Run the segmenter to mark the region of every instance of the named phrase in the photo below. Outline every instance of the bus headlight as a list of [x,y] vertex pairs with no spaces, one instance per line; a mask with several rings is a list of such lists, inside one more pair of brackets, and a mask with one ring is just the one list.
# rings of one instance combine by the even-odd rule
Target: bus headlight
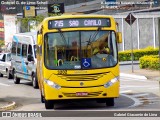
[[60,86],[54,82],[49,80],[46,80],[45,78],[44,82],[48,85],[54,88],[59,90],[61,87],[62,86]]
[[119,81],[119,77],[119,76],[112,79],[108,82],[105,84],[104,85],[105,88],[107,88],[111,86],[115,83]]

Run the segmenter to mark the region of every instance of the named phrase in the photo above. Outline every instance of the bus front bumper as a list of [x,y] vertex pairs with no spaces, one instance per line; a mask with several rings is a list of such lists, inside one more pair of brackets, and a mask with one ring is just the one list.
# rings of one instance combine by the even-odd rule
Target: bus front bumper
[[85,88],[81,87],[82,88],[65,87],[65,88],[63,87],[59,89],[54,88],[49,85],[45,83],[44,84],[44,95],[46,100],[57,100],[74,99],[87,99],[108,98],[115,98],[119,97],[119,84],[121,83],[117,82],[107,88],[102,85],[103,86],[95,87],[83,87]]

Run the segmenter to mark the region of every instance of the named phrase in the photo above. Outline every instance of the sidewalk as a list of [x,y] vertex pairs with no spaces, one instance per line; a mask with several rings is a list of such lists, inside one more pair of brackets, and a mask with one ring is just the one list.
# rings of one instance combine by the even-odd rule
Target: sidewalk
[[[131,77],[139,79],[143,79],[156,80],[160,81],[160,71],[156,70],[142,69],[135,69],[134,71],[134,68],[132,73],[132,70],[127,70],[119,71],[122,73],[119,75],[123,75],[125,77],[126,76],[127,77]],[[131,61],[127,61],[125,62],[120,62],[120,66],[129,65],[131,65],[132,63]],[[134,61],[133,60],[133,65],[138,65],[139,63],[139,61]]]
[[6,101],[1,98],[0,99],[0,111],[5,111],[14,109],[16,107],[16,103],[14,101],[10,102]]
[[156,80],[160,81],[160,71],[151,70],[142,69],[138,70],[134,70],[133,74],[131,71],[125,71],[125,73],[123,72],[125,74],[129,76],[130,77],[135,77],[133,78],[137,77],[135,78],[139,79],[137,78],[142,79]]

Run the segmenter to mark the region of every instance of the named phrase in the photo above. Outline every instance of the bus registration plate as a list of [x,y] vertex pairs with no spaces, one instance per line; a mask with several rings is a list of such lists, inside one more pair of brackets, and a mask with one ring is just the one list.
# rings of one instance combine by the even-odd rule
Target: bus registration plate
[[87,96],[89,94],[86,92],[76,92],[76,96]]

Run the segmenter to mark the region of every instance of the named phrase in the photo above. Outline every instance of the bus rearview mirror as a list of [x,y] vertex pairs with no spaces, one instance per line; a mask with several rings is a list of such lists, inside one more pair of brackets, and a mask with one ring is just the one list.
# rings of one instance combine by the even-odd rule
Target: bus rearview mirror
[[38,34],[38,41],[37,43],[40,47],[42,44],[42,34]]
[[117,43],[122,43],[122,33],[121,32],[117,32]]

